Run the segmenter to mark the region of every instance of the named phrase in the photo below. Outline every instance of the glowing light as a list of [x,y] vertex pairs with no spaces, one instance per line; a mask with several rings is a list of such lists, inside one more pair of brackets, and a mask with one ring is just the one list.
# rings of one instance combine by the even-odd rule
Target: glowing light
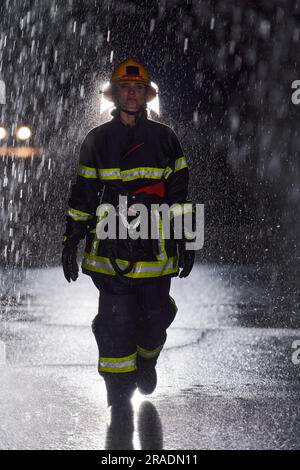
[[1,126],[0,129],[0,140],[5,139],[7,135],[7,132],[5,128]]
[[[101,93],[100,106],[100,114],[104,113],[104,112],[113,108],[114,107],[114,103],[108,100],[104,97],[104,93]],[[102,92],[103,91],[108,88],[109,84],[109,82],[106,82],[101,88]]]
[[44,148],[34,147],[20,146],[14,147],[0,146],[0,156],[5,156],[17,158],[26,158],[39,157],[43,156],[44,152]]
[[151,82],[152,87],[154,87],[156,91],[156,96],[153,100],[148,103],[147,104],[148,109],[155,112],[158,116],[160,111],[159,106],[159,101],[158,90],[158,86],[153,82]]
[[30,128],[26,126],[22,126],[16,130],[16,135],[19,140],[26,140],[30,138],[32,134]]

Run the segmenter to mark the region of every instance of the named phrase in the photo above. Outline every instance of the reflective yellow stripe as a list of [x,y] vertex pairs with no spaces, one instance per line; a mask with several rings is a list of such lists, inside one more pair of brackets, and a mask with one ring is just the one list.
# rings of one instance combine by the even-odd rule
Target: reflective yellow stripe
[[120,168],[110,168],[106,169],[99,169],[99,173],[101,181],[102,180],[108,180],[121,179]]
[[[178,258],[177,257],[170,257],[163,261],[156,261],[152,262],[144,261],[139,261],[135,263],[131,272],[125,275],[125,277],[138,278],[157,277],[178,272]],[[98,272],[111,275],[115,275],[115,272],[109,260],[109,258],[96,256],[85,252],[82,263],[82,268],[95,272]],[[117,264],[122,268],[128,266],[128,260],[116,259]]]
[[186,230],[184,230],[184,235],[186,240],[190,241],[194,241],[196,236],[195,233],[190,232]]
[[114,373],[120,373],[131,372],[136,370],[136,366],[130,366],[117,369],[108,367],[101,367],[100,365],[99,370],[99,371],[103,372]]
[[162,217],[161,219],[160,215],[158,211],[153,211],[154,216],[156,217],[156,221],[158,221],[159,232],[159,236],[157,240],[158,241],[159,251],[158,256],[157,254],[157,259],[162,261],[168,259],[167,254],[165,248],[165,239],[164,235]]
[[79,165],[79,167],[77,173],[80,176],[86,178],[98,178],[98,176],[97,169],[95,168],[82,165]]
[[[81,266],[85,269],[90,271],[95,272],[111,275],[116,275],[116,274],[111,265],[108,258],[104,262],[96,261],[92,259],[92,256],[88,257],[86,255],[83,259]],[[99,258],[103,258],[101,257],[96,257]]]
[[[155,179],[168,178],[172,172],[172,170],[168,165],[166,168],[150,167],[139,167],[133,168],[126,170],[122,170],[122,172],[120,168],[96,168],[90,167],[83,165],[79,165],[78,169],[77,174],[82,177],[95,179],[99,177],[102,180],[118,180],[129,181],[142,178]],[[174,172],[175,172],[183,168],[188,167],[184,156],[183,156],[175,160],[174,168]]]
[[185,214],[191,212],[193,212],[193,204],[191,203],[184,203],[180,204],[175,204],[171,206],[170,211],[170,218]]
[[174,173],[181,169],[186,168],[188,166],[186,160],[184,156],[181,157],[175,160]]
[[72,208],[68,208],[68,210],[65,215],[69,215],[73,220],[78,221],[85,221],[93,217],[91,214]]
[[172,169],[168,166],[167,166],[164,171],[164,175],[163,175],[166,180],[171,174],[172,172]]
[[99,371],[104,372],[118,373],[123,372],[128,372],[136,370],[136,360],[137,352],[136,352],[128,356],[115,358],[99,357]]
[[159,179],[163,176],[164,170],[163,168],[149,167],[138,167],[125,170],[120,171],[120,168],[115,168],[99,169],[100,180],[113,180],[117,179],[118,180],[129,181],[142,178],[155,179]]
[[121,171],[122,179],[126,181],[130,181],[136,179],[142,178],[155,179],[159,179],[162,177],[164,170],[163,168],[143,167],[139,167],[137,168],[133,168],[129,170],[125,170]]
[[[97,236],[97,232],[95,228],[94,230],[90,232],[95,234],[93,238],[91,250],[91,254],[96,255],[97,255],[98,250],[100,241]],[[96,228],[97,226],[100,230],[100,228],[104,223],[105,222],[107,217],[107,213],[103,214],[105,215],[100,214],[97,218]]]
[[121,357],[116,357],[110,358],[104,357],[100,357],[101,362],[112,363],[119,364],[130,361],[134,360],[136,358],[137,352],[135,352],[132,354],[127,356]]
[[137,346],[137,351],[140,356],[146,359],[150,359],[154,358],[158,356],[163,347],[163,345],[161,345],[156,348],[152,350],[148,350],[139,346]]
[[[188,166],[186,160],[184,156],[181,157],[175,160],[174,167],[174,173],[181,169],[189,167]],[[171,167],[167,166],[164,171],[163,175],[165,179],[169,179],[168,178],[172,173],[173,171]]]
[[[188,214],[193,213],[194,209],[193,207],[193,203],[188,202],[188,203],[177,204],[172,206],[171,206],[169,214],[170,218],[171,219]],[[186,225],[184,221],[183,222],[183,226],[184,238],[190,241],[194,241],[195,239],[195,233],[191,232],[190,232],[186,229]]]

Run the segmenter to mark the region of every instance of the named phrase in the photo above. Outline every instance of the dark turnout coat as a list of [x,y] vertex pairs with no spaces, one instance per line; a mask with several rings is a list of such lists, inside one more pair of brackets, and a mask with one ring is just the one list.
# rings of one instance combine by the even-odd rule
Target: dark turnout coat
[[[186,200],[187,196],[189,176],[187,164],[182,148],[174,131],[168,126],[148,118],[145,112],[137,121],[134,126],[125,125],[117,114],[109,121],[91,130],[84,140],[81,147],[76,182],[72,187],[67,214],[67,223],[64,239],[65,244],[86,237],[82,271],[88,275],[112,276],[116,274],[111,262],[108,240],[97,239],[96,225],[100,220],[96,213],[100,202],[110,202],[115,206],[115,200],[110,194],[130,194],[146,186],[163,184],[164,194],[162,201],[170,205],[176,204],[179,212],[188,205]],[[139,258],[135,260],[132,270],[124,276],[137,279],[165,276],[176,276],[178,272],[178,260],[175,240],[169,239],[165,240],[161,233],[158,253],[139,253]],[[125,250],[120,249],[117,262],[122,269],[129,265]]]

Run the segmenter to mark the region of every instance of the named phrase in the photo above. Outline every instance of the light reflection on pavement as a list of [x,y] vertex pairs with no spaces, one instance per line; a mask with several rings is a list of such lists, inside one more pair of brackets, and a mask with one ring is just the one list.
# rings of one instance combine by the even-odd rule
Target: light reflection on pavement
[[[135,448],[172,449],[299,448],[299,382],[300,366],[292,363],[292,342],[300,337],[299,295],[291,274],[284,272],[278,267],[256,268],[252,267],[197,265],[188,279],[172,279],[172,294],[178,306],[178,314],[168,333],[167,343],[158,363],[158,386],[152,397],[142,397],[137,391],[133,399],[134,414],[134,434],[128,439]],[[0,339],[6,345],[6,365],[1,367],[0,412],[0,449],[102,449],[117,442],[109,438],[109,412],[106,406],[105,386],[97,373],[97,347],[89,325],[97,312],[98,293],[88,276],[82,275],[76,283],[69,284],[64,280],[61,268],[49,268],[2,274],[1,285]]]

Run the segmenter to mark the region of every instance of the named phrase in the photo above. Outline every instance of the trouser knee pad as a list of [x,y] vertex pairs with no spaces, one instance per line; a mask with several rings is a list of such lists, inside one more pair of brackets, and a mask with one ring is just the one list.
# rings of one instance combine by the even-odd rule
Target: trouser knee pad
[[[135,295],[116,295],[105,292],[101,292],[99,302],[99,311],[92,323],[92,329],[97,342],[99,353],[99,365],[98,370],[101,376],[103,371],[106,377],[110,375],[112,376],[123,375],[128,372],[133,373],[136,368],[136,352],[135,329],[134,314],[136,307]],[[112,379],[113,383],[116,380]]]
[[174,300],[170,296],[168,301],[158,307],[150,309],[147,309],[146,314],[143,319],[143,322],[140,321],[139,324],[143,331],[148,330],[150,336],[156,336],[162,344],[166,339],[166,332],[167,328],[171,325],[175,318],[177,311],[177,307]]
[[92,330],[97,340],[97,337],[101,337],[102,333],[112,334],[114,337],[118,338],[118,332],[125,334],[130,329],[134,328],[134,318],[137,308],[136,297],[132,294],[117,295],[103,291],[100,293],[99,300],[98,314],[97,314],[92,323]]

